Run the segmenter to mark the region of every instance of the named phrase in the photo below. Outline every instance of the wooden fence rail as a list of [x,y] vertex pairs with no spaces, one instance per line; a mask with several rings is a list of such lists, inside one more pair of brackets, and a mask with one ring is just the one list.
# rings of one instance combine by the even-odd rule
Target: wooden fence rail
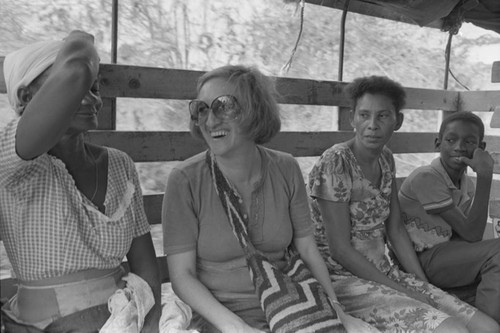
[[[205,149],[203,142],[192,138],[187,131],[150,131],[116,131],[111,101],[117,97],[186,100],[194,98],[196,93],[196,79],[205,72],[197,71],[121,65],[101,64],[101,92],[104,99],[104,106],[99,118],[105,120],[104,130],[92,131],[85,135],[89,142],[116,148],[126,152],[137,162],[162,162],[183,160]],[[500,91],[449,91],[434,89],[405,88],[407,95],[407,109],[428,110],[452,111],[463,110],[491,112],[500,104]],[[348,102],[341,92],[345,82],[289,78],[275,78],[280,97],[279,102],[283,104],[318,105],[346,107]],[[318,156],[326,149],[335,143],[347,140],[353,135],[353,131],[303,132],[281,132],[266,146],[288,152],[297,157],[307,157]],[[390,149],[397,154],[433,152],[436,133],[423,132],[419,133],[396,132],[389,144]],[[162,194],[144,195],[146,213],[151,224],[161,224]],[[495,172],[500,174],[500,138],[496,136],[488,136],[484,139],[497,162]],[[500,218],[500,182],[494,182],[490,213]],[[4,278],[1,282],[1,297],[11,296],[15,289],[15,280]],[[158,260],[164,281],[168,281],[168,272],[165,256],[159,256]],[[3,78],[3,57],[0,57],[0,93],[7,92]],[[492,78],[499,80],[500,63],[495,63]]]

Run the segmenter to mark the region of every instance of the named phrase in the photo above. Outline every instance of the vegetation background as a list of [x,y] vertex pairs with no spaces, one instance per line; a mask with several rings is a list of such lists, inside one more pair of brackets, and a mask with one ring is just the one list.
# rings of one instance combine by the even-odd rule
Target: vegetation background
[[[227,64],[255,65],[268,75],[307,78],[322,80],[338,80],[337,75],[341,11],[306,3],[302,36],[290,70],[286,72],[280,71],[290,56],[300,29],[300,11],[296,5],[279,0],[119,0],[118,49],[118,64],[185,69],[208,70]],[[444,52],[448,34],[435,29],[427,28],[349,13],[347,17],[344,71],[343,81],[350,81],[356,77],[367,75],[385,75],[409,87],[439,89],[443,88],[445,60]],[[110,63],[111,35],[111,0],[45,0],[0,0],[0,56],[28,44],[39,40],[62,39],[73,29],[81,29],[93,34],[103,63]],[[465,23],[460,32],[453,38],[451,68],[461,84],[450,77],[448,89],[456,90],[499,90],[500,84],[490,83],[492,61],[500,60],[500,35]],[[117,103],[117,130],[184,131],[188,129],[187,101],[119,99]],[[325,131],[337,129],[337,111],[335,107],[282,105],[283,131]],[[162,193],[172,163],[137,163],[144,193]],[[440,120],[440,112],[406,110],[403,131],[436,131]],[[434,154],[397,156],[398,174],[406,176],[414,167],[428,162]],[[0,94],[0,127],[14,117],[5,94]],[[300,160],[305,177],[315,158]],[[1,247],[1,269],[4,275],[6,266],[5,250]],[[478,113],[488,125],[492,114]],[[487,128],[487,133],[498,135],[500,131]],[[161,252],[161,239],[157,239],[157,251]]]

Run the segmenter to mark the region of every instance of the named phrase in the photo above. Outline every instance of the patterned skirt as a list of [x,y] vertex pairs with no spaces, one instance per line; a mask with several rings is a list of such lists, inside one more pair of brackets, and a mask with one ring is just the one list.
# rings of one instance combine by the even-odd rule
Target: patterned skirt
[[418,291],[429,296],[429,303],[425,303],[410,297],[403,293],[381,284],[371,281],[364,280],[354,276],[345,276],[331,275],[332,282],[339,301],[345,306],[346,313],[358,318],[376,327],[382,332],[432,332],[446,319],[450,317],[458,318],[466,326],[477,310],[468,304],[428,283],[416,279],[414,275],[405,273],[393,266],[388,275],[391,279],[408,289]]

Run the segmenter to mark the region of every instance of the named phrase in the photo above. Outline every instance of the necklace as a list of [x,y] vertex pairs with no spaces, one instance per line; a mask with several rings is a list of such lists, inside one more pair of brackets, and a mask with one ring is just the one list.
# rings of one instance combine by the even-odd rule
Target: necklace
[[98,191],[99,179],[98,169],[98,165],[94,155],[92,152],[92,151],[89,147],[88,150],[90,153],[94,162],[95,172],[95,179],[96,177],[95,184],[95,189],[93,194],[91,198],[90,197],[90,201],[93,201]]

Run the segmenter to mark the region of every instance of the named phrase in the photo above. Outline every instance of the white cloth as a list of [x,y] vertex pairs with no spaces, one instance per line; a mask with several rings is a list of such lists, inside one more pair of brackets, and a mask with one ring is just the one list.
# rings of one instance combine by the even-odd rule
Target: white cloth
[[161,296],[162,302],[162,312],[159,325],[159,329],[160,333],[197,333],[197,330],[187,330],[192,318],[192,311],[190,307],[180,299],[173,291],[170,283],[164,283],[162,286],[162,292]]
[[116,332],[125,333],[139,333],[142,329],[146,315],[154,305],[154,298],[152,290],[145,280],[133,273],[129,273],[122,279],[128,282],[125,288],[117,290],[108,300],[108,308],[111,314],[109,318],[100,331],[100,333],[112,333]]
[[63,41],[44,41],[32,44],[11,53],[6,56],[4,60],[4,75],[6,84],[8,99],[14,110],[19,114],[23,111],[20,101],[17,94],[19,87],[28,85],[49,67],[53,64],[59,51],[63,44]]

